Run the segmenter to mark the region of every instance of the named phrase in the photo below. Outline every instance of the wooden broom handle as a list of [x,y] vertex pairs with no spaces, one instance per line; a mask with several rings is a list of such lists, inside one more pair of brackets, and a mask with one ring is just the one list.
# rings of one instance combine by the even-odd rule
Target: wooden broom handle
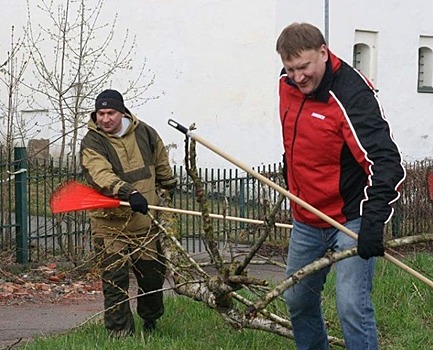
[[[209,216],[213,218],[221,219],[225,220],[241,222],[257,224],[263,224],[266,223],[262,220],[253,219],[245,218],[241,217],[229,216],[218,214],[210,213]],[[202,212],[186,210],[175,208],[156,206],[152,205],[148,205],[148,208],[153,210],[170,212],[175,213],[192,215],[197,216],[202,216]],[[273,224],[277,227],[291,229],[293,226],[289,224],[279,223]],[[130,206],[129,202],[121,201],[119,205],[126,206]]]
[[[231,163],[242,169],[255,178],[266,184],[291,200],[317,216],[331,225],[353,238],[357,239],[357,234],[309,204],[280,186],[229,155],[225,152],[219,149],[183,126],[171,119],[169,119],[168,124],[217,154]],[[385,252],[384,258],[409,273],[423,282],[433,289],[433,282],[426,277],[392,256]]]

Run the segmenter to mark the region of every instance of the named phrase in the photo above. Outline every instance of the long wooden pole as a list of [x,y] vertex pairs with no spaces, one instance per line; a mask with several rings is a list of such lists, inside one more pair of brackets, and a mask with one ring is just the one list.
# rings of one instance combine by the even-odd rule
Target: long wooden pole
[[[226,160],[240,168],[255,178],[266,184],[291,200],[317,216],[331,225],[354,239],[357,239],[357,234],[309,204],[280,186],[241,162],[220,149],[211,144],[207,141],[173,120],[169,119],[168,124],[192,139],[198,142],[207,148],[219,155]],[[416,271],[397,259],[385,252],[384,258],[409,273],[423,282],[433,289],[433,281]]]
[[[229,216],[218,214],[210,213],[209,215],[210,217],[225,220],[241,222],[256,224],[263,224],[266,223],[262,220],[253,219],[241,217]],[[170,212],[175,213],[191,215],[196,216],[202,216],[202,213],[197,211],[193,211],[175,208],[156,206],[152,205],[148,205],[148,208],[153,210]],[[293,225],[281,223],[275,223],[274,225],[281,228],[292,229]],[[121,201],[119,205],[126,206],[130,206],[129,202]]]

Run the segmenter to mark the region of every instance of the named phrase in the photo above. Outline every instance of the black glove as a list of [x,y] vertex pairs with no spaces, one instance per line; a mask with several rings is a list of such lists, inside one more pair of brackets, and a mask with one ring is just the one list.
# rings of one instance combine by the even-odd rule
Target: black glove
[[139,212],[143,214],[147,214],[148,210],[148,203],[145,197],[140,193],[136,191],[130,194],[129,201],[131,208],[134,212]]
[[384,226],[383,222],[371,221],[363,217],[361,223],[360,231],[358,235],[358,247],[357,245],[358,254],[361,258],[366,259],[377,256],[384,256],[384,251],[383,236]]

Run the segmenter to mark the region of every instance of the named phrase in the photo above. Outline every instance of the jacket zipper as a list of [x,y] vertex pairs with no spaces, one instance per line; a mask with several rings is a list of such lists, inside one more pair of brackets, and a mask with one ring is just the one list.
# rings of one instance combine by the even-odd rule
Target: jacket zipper
[[293,166],[293,156],[294,152],[295,140],[297,136],[297,130],[299,121],[303,107],[307,99],[305,96],[301,104],[295,119],[294,127],[294,131],[292,139],[291,151],[290,158],[291,156],[290,166],[290,170],[292,174],[292,178],[296,187],[297,191],[296,190],[296,195],[299,196],[299,187],[296,180],[295,179],[295,174]]

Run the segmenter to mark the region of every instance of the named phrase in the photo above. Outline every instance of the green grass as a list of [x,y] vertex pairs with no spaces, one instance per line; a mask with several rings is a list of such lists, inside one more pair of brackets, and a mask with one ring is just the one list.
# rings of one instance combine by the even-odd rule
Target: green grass
[[138,349],[169,350],[180,349],[184,350],[257,349],[283,349],[293,350],[289,340],[264,332],[249,330],[236,330],[226,324],[218,314],[201,303],[193,301],[184,297],[171,297],[166,299],[166,313],[160,320],[156,331],[148,336],[143,336],[139,328],[140,324],[137,318],[137,334],[133,337],[118,339],[112,339],[105,330],[101,322],[90,324],[68,334],[46,338],[40,338],[19,349],[34,350],[88,350],[92,349],[103,350]]
[[[432,335],[433,325],[433,290],[425,284],[393,264],[384,259],[378,259],[374,283],[373,300],[375,306],[380,342],[380,349],[387,350],[410,350],[433,349],[433,339]],[[335,280],[335,275],[330,273],[324,292],[325,318],[329,321],[331,329],[330,334],[335,336],[342,337],[335,308],[335,295],[333,287]],[[433,255],[423,253],[411,257],[406,264],[424,275],[431,280],[433,279]]]
[[[159,322],[157,330],[149,336],[143,336],[139,329],[140,324],[137,319],[137,334],[133,337],[115,340],[109,337],[101,322],[86,325],[67,334],[37,339],[19,348],[28,350],[71,350],[104,349],[117,350],[121,349],[184,350],[233,350],[276,349],[295,350],[293,341],[266,332],[251,330],[236,330],[227,325],[218,313],[208,308],[203,304],[184,297],[166,297],[166,312]],[[376,309],[381,350],[410,350],[433,349],[433,293],[432,289],[384,259],[379,259],[376,270],[375,288],[373,297]],[[331,271],[324,293],[324,306],[325,316],[329,324],[331,335],[341,337],[335,307],[334,281],[335,277]],[[432,279],[433,273],[433,256],[426,254],[419,254],[414,258],[415,268]],[[283,309],[280,304],[279,309]]]

